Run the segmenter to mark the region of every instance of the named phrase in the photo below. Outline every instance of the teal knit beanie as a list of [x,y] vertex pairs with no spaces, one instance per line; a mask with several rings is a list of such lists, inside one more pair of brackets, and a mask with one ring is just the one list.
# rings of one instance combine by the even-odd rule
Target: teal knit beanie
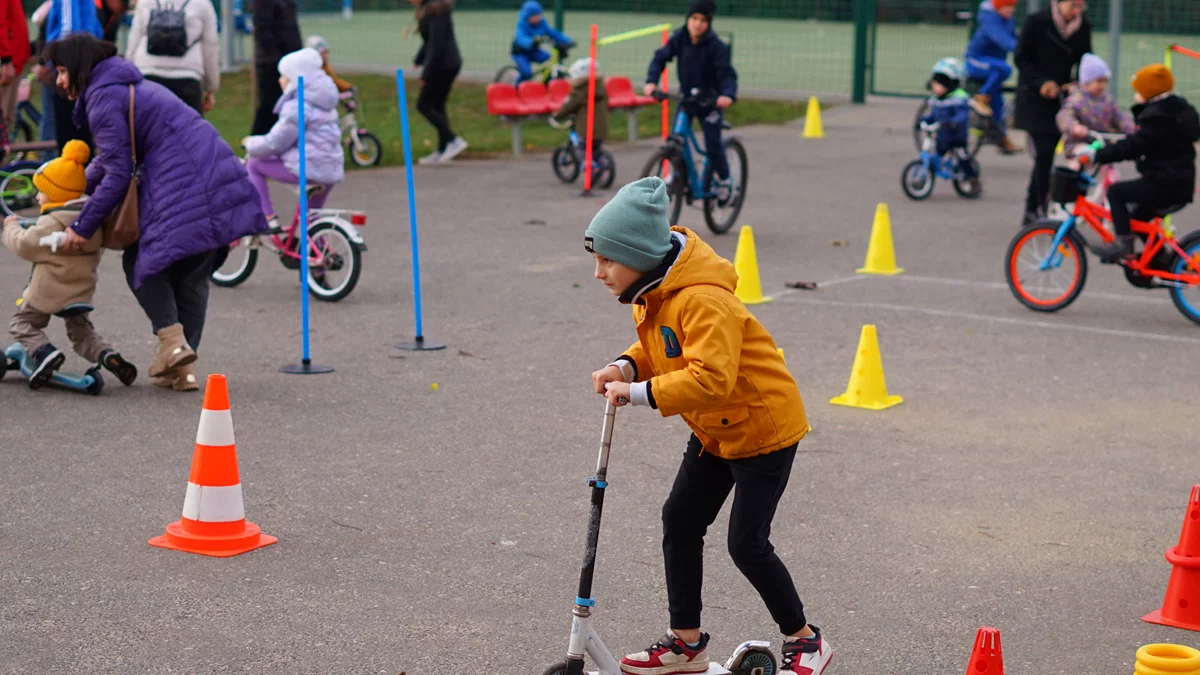
[[588,251],[643,272],[651,270],[658,266],[670,250],[671,234],[666,212],[669,204],[665,183],[659,177],[647,177],[625,185],[593,218],[585,234],[585,244]]

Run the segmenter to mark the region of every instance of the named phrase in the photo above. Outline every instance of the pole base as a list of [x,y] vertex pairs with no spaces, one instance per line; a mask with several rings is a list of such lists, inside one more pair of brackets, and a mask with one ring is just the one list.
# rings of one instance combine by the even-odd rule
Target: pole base
[[414,340],[402,342],[395,345],[395,349],[410,351],[433,351],[445,349],[446,344],[437,343],[426,341],[423,336],[417,336]]
[[582,198],[587,198],[595,196],[590,188],[589,190],[583,190],[577,195]]
[[311,361],[306,360],[298,364],[287,365],[283,366],[279,369],[281,373],[290,374],[323,374],[335,372],[333,367],[310,363]]

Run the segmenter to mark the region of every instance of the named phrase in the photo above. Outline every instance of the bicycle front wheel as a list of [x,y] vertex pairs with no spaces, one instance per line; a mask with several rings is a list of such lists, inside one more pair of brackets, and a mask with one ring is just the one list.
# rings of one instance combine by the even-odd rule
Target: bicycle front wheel
[[669,219],[669,225],[677,225],[685,196],[685,186],[688,179],[685,167],[678,151],[668,146],[660,148],[654,152],[642,170],[641,177],[658,176],[666,183],[668,197],[672,200],[672,204]]
[[936,174],[921,160],[914,160],[904,167],[902,174],[902,188],[906,195],[913,200],[922,200],[927,198],[932,194],[936,180]]
[[31,166],[25,166],[6,172],[0,172],[4,176],[0,183],[0,203],[6,215],[13,215],[24,218],[36,218],[40,211],[37,201],[37,190],[33,183],[32,179],[37,171],[37,165],[33,162]]
[[231,244],[228,256],[219,268],[213,270],[210,277],[214,284],[224,287],[236,287],[248,279],[256,267],[258,252],[255,241],[256,237],[246,236]]
[[580,165],[573,149],[569,144],[565,144],[556,148],[552,154],[552,167],[556,176],[561,182],[569,184],[574,182],[578,177],[580,170]]
[[725,140],[725,152],[729,167],[729,177],[733,183],[727,188],[721,188],[719,194],[715,194],[717,177],[710,163],[705,182],[705,195],[703,209],[706,223],[713,233],[722,234],[729,231],[736,222],[742,208],[748,185],[748,167],[747,154],[739,139],[732,138]]
[[382,155],[382,143],[375,135],[369,132],[359,130],[357,139],[348,139],[345,144],[349,154],[356,165],[364,168],[379,165]]
[[[1005,269],[1006,281],[1017,300],[1030,309],[1043,312],[1054,312],[1071,304],[1082,291],[1087,273],[1085,246],[1077,233],[1071,230],[1052,252],[1051,247],[1060,223],[1043,220],[1017,234],[1010,244],[1006,257]],[[1049,264],[1041,268],[1049,256]]]
[[494,83],[503,83],[515,86],[519,76],[519,72],[515,65],[510,64],[499,69],[494,76]]

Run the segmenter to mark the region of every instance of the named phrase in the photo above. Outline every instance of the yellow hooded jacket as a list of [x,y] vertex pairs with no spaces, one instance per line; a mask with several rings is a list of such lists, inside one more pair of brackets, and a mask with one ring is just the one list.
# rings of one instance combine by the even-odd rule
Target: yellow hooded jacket
[[686,243],[660,285],[642,295],[632,304],[639,340],[622,355],[636,367],[635,381],[649,381],[649,396],[663,416],[681,415],[708,452],[730,460],[764,454],[796,444],[810,429],[800,393],[769,333],[734,295],[737,279],[733,265],[687,228],[673,226],[672,231],[686,235]]

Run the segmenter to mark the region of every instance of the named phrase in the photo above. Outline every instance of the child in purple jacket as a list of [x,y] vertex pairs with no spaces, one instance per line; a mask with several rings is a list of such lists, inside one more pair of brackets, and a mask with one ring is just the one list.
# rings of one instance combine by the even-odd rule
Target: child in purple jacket
[[1056,116],[1057,126],[1064,136],[1064,154],[1070,157],[1077,146],[1085,141],[1090,132],[1132,134],[1137,128],[1130,114],[1120,108],[1108,89],[1111,72],[1104,60],[1094,54],[1083,55],[1079,70],[1079,86],[1075,87]]

